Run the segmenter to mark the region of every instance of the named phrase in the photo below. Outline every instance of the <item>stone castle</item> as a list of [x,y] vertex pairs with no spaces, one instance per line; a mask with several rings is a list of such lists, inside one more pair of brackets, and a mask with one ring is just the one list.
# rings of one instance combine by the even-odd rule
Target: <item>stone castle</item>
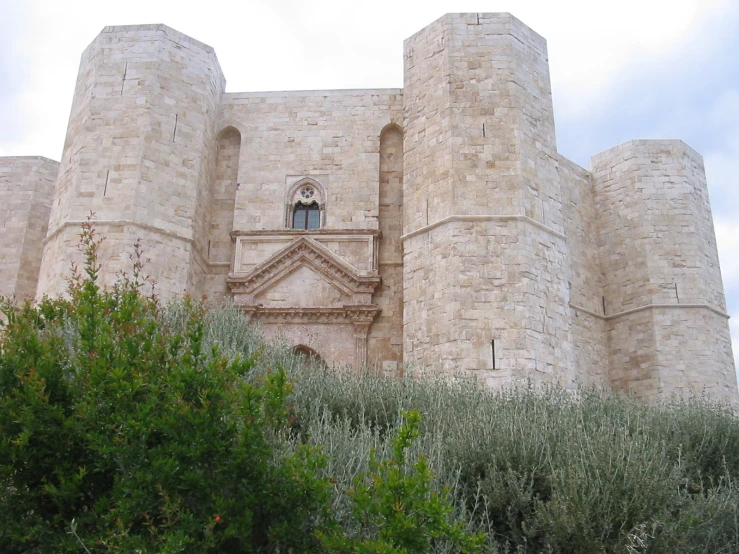
[[546,41],[509,14],[446,14],[404,42],[404,89],[228,93],[214,49],[163,25],[107,27],[83,53],[61,163],[38,157],[0,158],[1,237],[0,294],[23,299],[63,293],[71,262],[78,259],[79,224],[93,211],[98,231],[106,237],[101,252],[104,282],[112,284],[118,271],[130,269],[131,246],[140,237],[158,293],[165,298],[185,293],[232,300],[272,335],[280,334],[302,351],[319,356],[327,363],[372,364],[391,375],[412,367],[434,372],[469,371],[492,385],[520,382],[604,385],[649,401],[673,393],[701,393],[734,399],[737,389],[724,296],[702,157],[679,140],[634,140],[594,156],[587,171],[557,153]]

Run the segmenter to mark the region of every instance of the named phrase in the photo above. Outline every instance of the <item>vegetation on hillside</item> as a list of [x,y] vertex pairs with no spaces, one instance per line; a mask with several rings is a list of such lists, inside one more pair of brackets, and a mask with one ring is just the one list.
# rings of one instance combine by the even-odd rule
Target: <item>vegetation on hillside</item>
[[145,280],[137,247],[132,272],[108,292],[98,287],[95,231],[85,224],[82,239],[86,261],[82,271],[70,281],[69,297],[16,308],[6,301],[2,310],[7,322],[0,334],[0,551],[7,553],[343,552],[352,553],[498,552],[523,553],[739,553],[739,423],[729,408],[702,400],[668,402],[654,408],[591,389],[574,394],[556,390],[513,389],[495,393],[470,379],[388,378],[370,374],[360,377],[310,364],[284,344],[265,344],[259,332],[232,306],[209,309],[186,299],[163,308],[155,297],[141,293]]

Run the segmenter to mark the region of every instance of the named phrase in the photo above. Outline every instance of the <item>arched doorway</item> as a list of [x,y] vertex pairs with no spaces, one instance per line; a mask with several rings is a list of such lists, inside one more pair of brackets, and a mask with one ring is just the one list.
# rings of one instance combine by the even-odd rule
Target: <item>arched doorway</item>
[[316,365],[322,367],[326,367],[326,364],[322,357],[313,349],[307,346],[301,344],[294,347],[293,352],[297,355],[304,358],[306,366],[312,365]]

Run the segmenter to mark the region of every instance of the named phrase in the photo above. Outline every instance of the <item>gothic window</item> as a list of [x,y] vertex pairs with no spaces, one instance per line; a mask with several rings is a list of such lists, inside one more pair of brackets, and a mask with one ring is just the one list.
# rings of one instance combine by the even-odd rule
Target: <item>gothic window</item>
[[306,205],[298,204],[295,208],[293,214],[293,220],[292,229],[318,229],[320,226],[320,210],[317,204],[314,201],[312,204]]
[[303,178],[293,184],[288,193],[286,212],[286,226],[293,229],[308,230],[320,229],[323,225],[325,214],[324,192],[322,186],[312,178]]

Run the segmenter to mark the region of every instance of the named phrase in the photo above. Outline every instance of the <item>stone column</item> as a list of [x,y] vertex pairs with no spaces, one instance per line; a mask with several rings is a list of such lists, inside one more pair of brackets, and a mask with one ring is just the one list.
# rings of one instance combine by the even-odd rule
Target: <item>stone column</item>
[[355,330],[355,342],[356,346],[355,361],[355,370],[358,374],[367,363],[367,348],[369,331],[372,323],[379,311],[374,305],[358,305],[356,306],[347,307],[347,311]]

